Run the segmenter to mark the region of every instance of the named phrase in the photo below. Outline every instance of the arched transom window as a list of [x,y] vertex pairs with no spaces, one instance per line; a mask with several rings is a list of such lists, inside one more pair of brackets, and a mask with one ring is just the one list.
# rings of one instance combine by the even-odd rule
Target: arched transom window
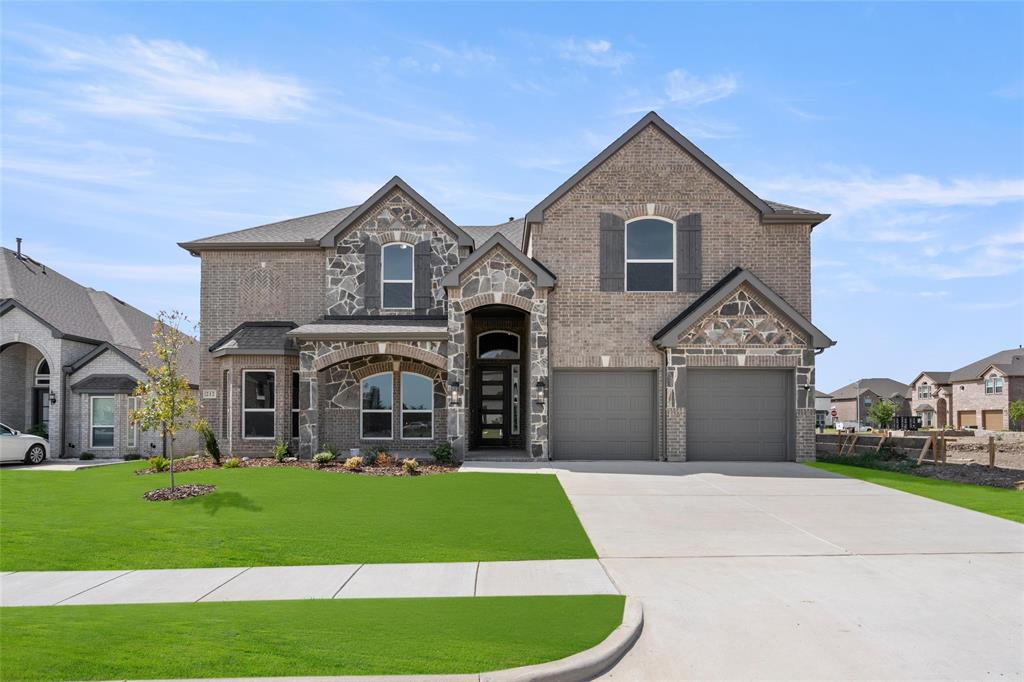
[[35,386],[48,386],[50,383],[50,369],[47,361],[45,358],[40,360],[36,367],[34,380],[35,382]]
[[625,226],[626,258],[626,291],[673,291],[675,287],[675,224],[665,219],[645,217],[628,221]]
[[517,334],[511,332],[495,330],[482,333],[477,337],[478,359],[518,359],[520,355],[520,340]]
[[403,243],[393,243],[382,247],[382,307],[393,309],[413,309],[414,293],[413,255],[415,251],[411,245]]

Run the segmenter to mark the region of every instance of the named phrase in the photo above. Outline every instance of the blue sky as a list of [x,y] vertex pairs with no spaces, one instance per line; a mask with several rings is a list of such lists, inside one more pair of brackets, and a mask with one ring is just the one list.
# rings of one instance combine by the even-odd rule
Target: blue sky
[[110,292],[152,313],[174,306],[198,317],[198,263],[175,242],[357,203],[398,173],[458,223],[483,225],[522,215],[647,111],[657,111],[760,196],[834,214],[813,234],[814,321],[840,343],[819,358],[819,387],[829,390],[862,376],[889,376],[907,381],[920,369],[951,369],[1024,339],[1024,4],[412,4],[31,4],[7,2],[3,9],[2,243],[13,249],[15,236],[25,236],[27,252],[81,282]]

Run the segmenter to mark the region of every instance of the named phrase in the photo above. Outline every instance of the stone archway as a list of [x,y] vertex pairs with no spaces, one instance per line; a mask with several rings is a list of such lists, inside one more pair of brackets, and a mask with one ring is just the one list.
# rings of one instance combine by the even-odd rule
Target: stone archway
[[948,413],[947,402],[944,397],[940,397],[937,401],[936,406],[936,426],[940,427],[945,426],[949,423],[947,415]]

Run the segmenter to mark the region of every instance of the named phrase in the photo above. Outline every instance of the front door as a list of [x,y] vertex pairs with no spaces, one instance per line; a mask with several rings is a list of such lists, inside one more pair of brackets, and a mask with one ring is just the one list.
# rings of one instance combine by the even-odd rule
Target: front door
[[34,391],[33,399],[32,420],[28,427],[33,428],[40,424],[48,434],[49,420],[49,388],[37,388]]
[[494,364],[479,362],[477,388],[475,392],[477,423],[477,444],[482,447],[507,447],[509,443],[511,402],[510,377],[510,366],[506,364]]

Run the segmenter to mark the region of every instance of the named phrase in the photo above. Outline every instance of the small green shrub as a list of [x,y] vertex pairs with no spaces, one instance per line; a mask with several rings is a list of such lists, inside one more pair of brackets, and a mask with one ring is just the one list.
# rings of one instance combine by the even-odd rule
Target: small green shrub
[[141,459],[141,455],[137,453],[128,453],[123,456],[124,461],[135,461]]
[[149,457],[147,461],[151,469],[160,472],[166,471],[169,469],[170,463],[168,459],[160,455]]
[[241,468],[241,460],[237,457],[231,457],[223,461],[222,468]]
[[408,458],[401,461],[402,469],[407,473],[411,475],[418,473],[419,469],[419,462],[414,458]]
[[446,442],[437,446],[430,450],[430,454],[439,464],[446,465],[453,465],[455,460],[453,448],[450,443]]
[[221,458],[221,454],[216,436],[213,431],[205,421],[201,421],[196,429],[204,441],[204,447],[206,452],[216,463],[220,464]]
[[272,455],[277,462],[281,462],[290,455],[290,446],[285,441],[280,441],[273,447]]
[[343,466],[346,470],[353,471],[360,471],[363,465],[363,461],[362,457],[357,456],[353,456],[348,458],[344,461]]
[[378,454],[377,450],[368,448],[368,449],[363,450],[361,458],[365,467],[373,467],[377,465],[377,460]]
[[337,447],[333,445],[328,444],[324,446],[323,451],[331,454],[332,456],[337,457],[338,451]]
[[48,430],[46,425],[42,423],[38,423],[29,428],[26,432],[27,434],[36,436],[44,438],[48,438]]
[[324,451],[317,453],[313,456],[313,460],[319,467],[323,467],[332,462],[335,458],[335,454],[328,451]]
[[81,460],[94,460],[97,456],[91,452],[82,452],[79,458]]

